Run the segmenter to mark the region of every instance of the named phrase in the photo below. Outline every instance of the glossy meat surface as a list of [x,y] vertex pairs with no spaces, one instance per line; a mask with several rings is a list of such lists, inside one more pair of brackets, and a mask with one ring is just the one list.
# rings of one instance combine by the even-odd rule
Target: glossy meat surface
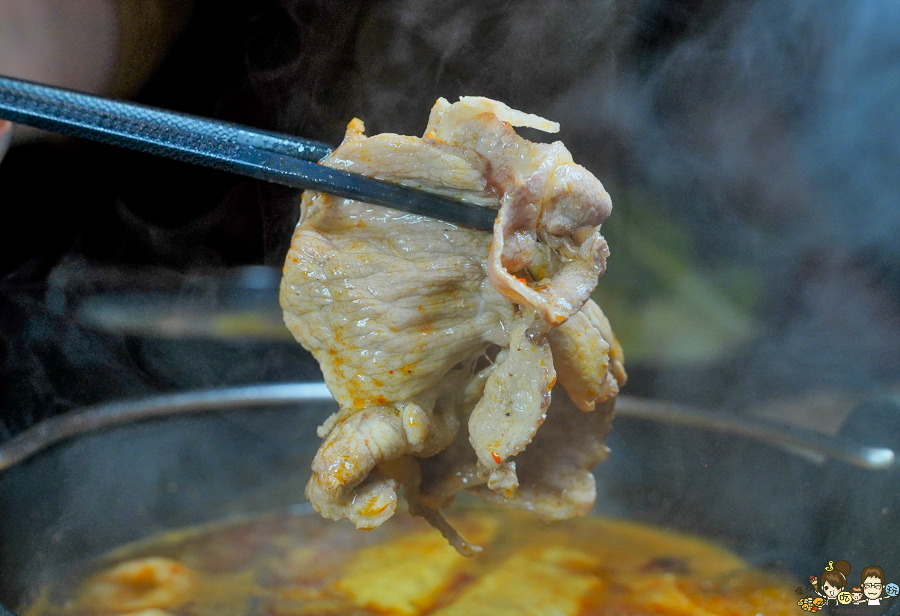
[[[326,518],[352,520],[358,528],[376,528],[396,511],[398,489],[403,488],[411,510],[432,522],[461,552],[475,551],[440,516],[439,509],[455,489],[473,489],[492,500],[527,509],[548,520],[583,514],[593,501],[592,467],[606,455],[602,443],[613,415],[610,401],[625,380],[621,351],[602,312],[589,297],[604,269],[608,249],[599,229],[612,207],[600,181],[573,161],[562,143],[536,144],[517,136],[513,124],[554,131],[555,124],[487,99],[466,96],[453,105],[440,98],[432,110],[424,138],[385,134],[366,138],[360,120],[351,121],[344,142],[323,164],[453,196],[499,210],[493,235],[381,207],[307,191],[302,199],[302,215],[285,263],[281,294],[285,321],[297,340],[314,354],[341,409],[319,429],[323,439],[306,492],[316,510]],[[574,410],[559,409],[561,421],[552,421],[551,390],[558,379],[579,409],[595,415],[573,428],[561,420]],[[576,452],[553,432],[590,430]],[[547,441],[529,458],[529,447],[546,419]]]

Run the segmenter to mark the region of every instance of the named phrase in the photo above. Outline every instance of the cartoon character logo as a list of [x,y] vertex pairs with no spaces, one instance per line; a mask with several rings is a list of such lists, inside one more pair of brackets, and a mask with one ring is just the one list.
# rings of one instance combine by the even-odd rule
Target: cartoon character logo
[[810,587],[798,587],[797,594],[801,595],[812,591],[815,595],[804,597],[797,604],[806,611],[817,612],[828,606],[856,604],[869,605],[881,605],[884,598],[900,596],[900,587],[897,583],[885,584],[885,575],[883,569],[877,566],[864,567],[860,573],[861,583],[845,590],[851,569],[850,563],[843,560],[829,561],[820,577],[810,576]]
[[838,561],[829,561],[829,565],[825,567],[821,577],[810,576],[810,580],[816,593],[824,600],[824,605],[839,605],[838,596],[843,592],[847,582],[847,577],[852,569],[848,561],[840,560]]
[[861,578],[864,596],[868,605],[880,605],[885,579],[883,568],[876,566],[870,566],[864,568],[861,573]]

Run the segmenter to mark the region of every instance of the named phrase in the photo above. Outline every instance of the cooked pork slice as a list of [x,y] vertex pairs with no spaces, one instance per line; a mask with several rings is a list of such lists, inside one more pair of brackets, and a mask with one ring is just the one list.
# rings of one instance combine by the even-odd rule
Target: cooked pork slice
[[577,407],[584,411],[592,411],[597,403],[604,402],[615,396],[619,390],[619,385],[626,380],[622,351],[603,312],[593,300],[588,300],[581,310],[560,326],[550,330],[547,335],[559,381]]
[[[395,512],[398,488],[403,488],[411,509],[436,525],[461,552],[474,552],[438,514],[450,490],[471,488],[516,507],[536,507],[548,520],[582,513],[593,494],[590,472],[611,420],[611,400],[624,380],[620,349],[604,316],[589,297],[603,271],[608,250],[599,228],[611,210],[609,197],[596,177],[577,165],[561,143],[534,144],[516,135],[513,125],[556,131],[555,124],[484,98],[465,97],[453,105],[441,98],[433,108],[424,138],[387,134],[365,137],[362,121],[352,120],[343,143],[322,164],[404,184],[499,209],[493,235],[378,206],[307,191],[301,202],[301,217],[285,263],[281,294],[286,324],[300,343],[314,354],[341,409],[318,430],[324,442],[315,458],[306,496],[324,517],[351,520],[360,528],[375,528]],[[554,420],[549,395],[557,375],[576,404],[592,418]],[[542,436],[544,421],[565,426],[563,437]],[[590,434],[570,436],[569,424]]]
[[[485,162],[487,183],[497,191],[501,207],[498,221],[495,225],[490,255],[488,273],[497,290],[512,302],[534,308],[550,325],[559,325],[579,310],[595,287],[604,270],[608,248],[600,232],[600,225],[611,213],[611,200],[599,180],[584,168],[575,164],[562,142],[543,144],[526,141],[515,133],[513,126],[526,126],[556,132],[557,126],[539,118],[511,110],[503,104],[476,97],[463,97],[458,104],[451,105],[441,98],[433,108],[425,138],[473,151]],[[538,239],[554,250],[558,261],[552,276],[537,276],[532,283],[515,274],[535,263]]]
[[489,487],[505,497],[512,497],[518,485],[514,465],[506,461],[525,449],[546,417],[545,412],[550,401],[550,391],[556,379],[550,347],[545,336],[538,331],[528,331],[537,325],[534,313],[531,309],[523,309],[515,316],[508,349],[486,381],[483,395],[470,414],[468,424],[469,439],[479,462],[479,475],[486,479]]
[[604,442],[613,418],[613,405],[612,400],[599,404],[593,412],[584,413],[561,396],[550,407],[546,420],[526,450],[517,457],[516,469],[519,481],[519,489],[509,498],[485,487],[478,487],[473,491],[481,497],[508,507],[524,510],[545,521],[558,521],[588,514],[596,499],[595,481],[591,471],[599,463],[607,458],[609,451]]
[[435,457],[421,460],[421,499],[435,510],[448,505],[457,491],[467,490],[480,497],[503,506],[524,510],[545,521],[556,521],[584,515],[590,510],[596,498],[595,482],[591,470],[608,456],[608,448],[604,445],[613,417],[613,398],[598,404],[593,412],[582,412],[563,396],[556,396],[547,410],[546,419],[526,450],[504,465],[514,464],[517,487],[510,495],[491,488],[480,469],[481,465],[465,438],[458,437],[450,446]]

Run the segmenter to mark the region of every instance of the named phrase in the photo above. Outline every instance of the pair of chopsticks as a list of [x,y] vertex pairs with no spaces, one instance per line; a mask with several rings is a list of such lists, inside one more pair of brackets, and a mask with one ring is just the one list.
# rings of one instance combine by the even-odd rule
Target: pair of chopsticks
[[433,218],[477,230],[492,231],[496,210],[316,164],[332,150],[327,144],[263,130],[91,95],[6,77],[0,76],[0,118],[46,130],[97,141],[301,189],[309,189]]

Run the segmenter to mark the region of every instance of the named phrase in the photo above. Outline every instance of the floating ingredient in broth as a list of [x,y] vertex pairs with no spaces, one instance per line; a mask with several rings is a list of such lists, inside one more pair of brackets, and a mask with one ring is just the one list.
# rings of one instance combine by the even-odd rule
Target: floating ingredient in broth
[[[394,541],[383,542],[360,550],[349,560],[336,586],[357,605],[392,614],[412,616],[432,608],[439,595],[446,591],[462,571],[463,562],[459,554],[430,528],[407,533]],[[488,541],[497,532],[498,520],[494,518],[473,516],[462,521],[464,532],[475,541]]]
[[190,599],[196,590],[196,574],[190,568],[179,562],[168,558],[156,557],[148,557],[123,562],[100,574],[88,582],[78,602],[87,609],[94,609],[107,612],[129,613],[148,611],[144,616],[162,616],[162,609],[175,609],[180,607]]
[[499,614],[554,614],[562,616],[578,616],[589,594],[602,592],[603,584],[599,576],[584,572],[601,566],[598,559],[580,550],[561,547],[550,547],[541,549],[522,549],[470,586],[450,605],[436,612],[434,616],[495,616]]
[[[516,135],[513,125],[555,132],[557,125],[485,98],[465,97],[453,105],[440,98],[432,110],[424,138],[387,134],[365,137],[360,120],[350,122],[344,141],[322,164],[464,199],[499,211],[492,235],[378,206],[308,191],[303,195],[301,218],[286,259],[280,293],[286,323],[297,340],[315,356],[340,409],[319,428],[323,442],[315,458],[306,494],[317,511],[328,519],[349,519],[360,529],[376,528],[396,512],[398,489],[403,489],[412,513],[423,516],[466,555],[479,549],[463,540],[439,513],[457,490],[467,489],[497,503],[529,511],[548,521],[586,514],[596,500],[592,468],[607,455],[603,443],[612,417],[612,401],[625,380],[622,352],[604,315],[589,297],[604,270],[608,249],[599,227],[611,212],[611,200],[599,180],[576,164],[562,143],[532,143]],[[558,380],[580,411],[563,404],[550,406],[551,390]]]

